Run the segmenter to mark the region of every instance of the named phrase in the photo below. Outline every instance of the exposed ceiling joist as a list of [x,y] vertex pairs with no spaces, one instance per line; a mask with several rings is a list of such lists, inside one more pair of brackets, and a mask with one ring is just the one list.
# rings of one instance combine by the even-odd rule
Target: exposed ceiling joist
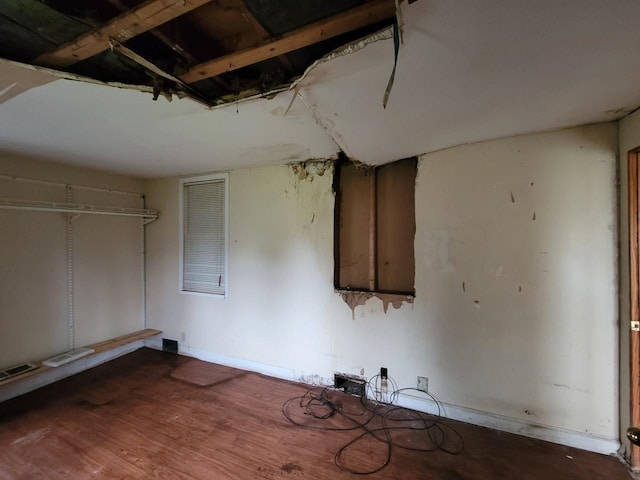
[[34,59],[32,63],[53,68],[64,68],[110,48],[109,40],[113,39],[119,42],[123,42],[140,34],[155,28],[175,18],[199,7],[212,0],[149,0],[141,5],[120,15],[96,31],[87,33],[53,51],[40,55]]
[[[243,2],[241,2],[240,8],[243,16],[251,25],[256,32],[260,35],[263,41],[268,41],[271,36],[267,30],[264,27],[255,17],[249,10]],[[283,66],[287,71],[292,72],[294,69],[286,55],[279,55],[277,58],[278,60]]]
[[[203,100],[211,106],[279,89],[297,79],[312,62],[333,50],[388,26],[394,20],[395,0],[330,0],[301,2],[297,0],[89,0],[82,2],[61,0],[20,0],[19,4],[0,1],[0,16],[10,18],[21,30],[17,33],[0,29],[0,56],[60,71],[71,72],[108,83],[153,86],[154,94],[185,94]],[[208,67],[204,76],[196,65]],[[188,83],[182,75],[194,77]]]
[[187,85],[177,78],[161,69],[157,66],[118,42],[112,39],[111,47],[115,51],[137,63],[152,73],[155,77],[153,93],[155,101],[161,93],[171,102],[172,94],[177,92],[166,91],[163,87],[159,78],[161,77],[178,85],[184,94],[210,108],[211,104],[201,97]]
[[[187,51],[166,35],[161,31],[162,25],[157,28],[151,30],[149,33],[155,37],[165,45],[189,62],[194,63],[194,57]],[[117,8],[120,12],[124,13],[129,10],[122,0],[107,0],[107,2]]]
[[320,21],[293,31],[264,44],[232,53],[197,65],[179,78],[186,83],[192,83],[270,59],[313,44],[371,24],[385,20],[395,15],[395,0],[375,0],[324,20]]

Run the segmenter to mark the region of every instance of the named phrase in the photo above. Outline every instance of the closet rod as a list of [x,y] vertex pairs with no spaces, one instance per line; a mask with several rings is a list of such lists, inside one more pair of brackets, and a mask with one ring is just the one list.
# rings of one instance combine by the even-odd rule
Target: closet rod
[[124,216],[139,217],[150,219],[157,219],[159,214],[154,210],[112,207],[56,202],[30,201],[4,198],[0,198],[0,208],[36,211],[47,211],[64,213],[87,214],[94,214]]
[[143,197],[143,193],[138,193],[113,189],[81,185],[76,185],[53,181],[36,179],[24,177],[0,174],[0,180],[6,180],[26,183],[30,183],[60,187],[65,187],[69,186],[73,188],[117,194],[139,197]]

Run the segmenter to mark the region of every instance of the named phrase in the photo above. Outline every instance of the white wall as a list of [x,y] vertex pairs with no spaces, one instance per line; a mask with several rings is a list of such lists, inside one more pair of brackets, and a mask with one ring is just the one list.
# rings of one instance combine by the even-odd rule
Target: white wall
[[[60,213],[0,209],[0,349],[0,369],[22,362],[38,360],[67,350],[69,333],[68,279],[67,272],[67,227],[65,215]],[[141,219],[104,216],[81,215],[73,224],[73,244],[75,339],[76,346],[90,344],[143,328],[142,247]],[[0,152],[0,197],[27,200],[66,202],[66,184],[132,192],[136,195],[126,195],[73,187],[73,202],[86,204],[140,208],[143,183],[139,180],[17,156]],[[11,180],[7,176],[59,183],[47,184]]]
[[263,371],[288,372],[293,379],[332,378],[334,371],[374,376],[383,365],[400,386],[415,386],[417,374],[429,377],[430,390],[451,408],[474,412],[512,422],[521,433],[545,437],[547,429],[602,439],[618,439],[618,354],[616,248],[616,124],[604,124],[462,146],[421,157],[416,188],[416,302],[384,313],[380,300],[372,299],[352,313],[333,288],[333,197],[331,172],[299,180],[288,166],[231,171],[230,178],[230,253],[229,298],[222,299],[178,293],[178,178],[147,181],[145,189],[149,207],[161,210],[162,217],[148,227],[148,325],[179,341],[184,352],[239,365],[266,366]]
[[630,408],[629,347],[630,296],[629,276],[628,197],[627,153],[640,146],[640,110],[626,117],[619,122],[620,182],[620,311],[620,383],[621,387],[620,404],[620,434],[623,441],[623,453],[628,457],[630,445],[626,438],[625,431],[630,425]]

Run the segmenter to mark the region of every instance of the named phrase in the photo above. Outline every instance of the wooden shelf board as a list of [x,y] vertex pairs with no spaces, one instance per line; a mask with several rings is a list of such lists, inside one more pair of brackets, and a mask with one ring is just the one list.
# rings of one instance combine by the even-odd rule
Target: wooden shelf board
[[[101,342],[85,346],[95,351],[91,354],[84,356],[66,364],[67,365],[91,358],[101,353],[132,343],[159,335],[163,331],[152,329],[144,329]],[[20,375],[4,380],[0,382],[0,389],[8,385],[30,378],[45,374],[47,372],[56,368],[60,368],[64,366],[56,367],[50,367],[42,363],[45,359],[35,362],[28,362],[35,364],[38,368]]]

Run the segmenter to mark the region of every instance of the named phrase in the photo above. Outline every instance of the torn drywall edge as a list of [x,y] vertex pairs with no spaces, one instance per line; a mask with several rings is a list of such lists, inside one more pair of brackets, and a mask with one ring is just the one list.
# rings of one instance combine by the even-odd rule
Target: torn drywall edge
[[[159,95],[163,95],[170,103],[174,94],[180,98],[183,93],[198,102],[209,106],[208,102],[202,98],[186,84],[176,77],[166,72],[151,62],[126,47],[121,43],[113,39],[109,39],[109,43],[111,50],[122,55],[146,69],[148,74],[153,80],[154,85],[153,92],[153,100],[157,100]],[[161,79],[168,80],[180,87],[182,91],[175,91],[167,86]]]
[[354,53],[363,49],[368,45],[379,41],[393,39],[393,27],[388,27],[374,34],[335,50],[312,63],[299,78],[290,85],[289,89],[296,89],[316,67],[337,58]]
[[335,161],[334,159],[324,159],[320,160],[309,160],[301,162],[296,162],[289,164],[293,175],[297,177],[298,180],[303,180],[307,179],[313,182],[314,176],[323,176],[328,171],[333,174],[333,168]]
[[3,103],[25,92],[37,87],[53,82],[57,79],[44,72],[29,70],[22,68],[21,65],[10,62],[0,63],[0,103]]
[[313,70],[320,65],[340,57],[354,53],[375,42],[392,39],[393,37],[393,28],[389,27],[365,38],[333,51],[316,61],[306,69],[304,73],[295,81],[289,86],[288,90],[293,90],[292,97],[290,102],[285,112],[285,116],[291,108],[296,98],[300,99],[313,116],[316,122],[321,125],[334,142],[349,158],[353,158],[347,148],[346,144],[339,134],[331,129],[326,121],[318,115],[315,109],[307,100],[300,91],[303,85],[302,83]]
[[86,77],[79,75],[38,66],[14,61],[2,58],[0,58],[0,65],[5,64],[31,71],[43,73],[49,75],[55,79],[63,79],[77,81],[99,85],[125,89],[138,90],[147,93],[152,93],[153,89],[149,86],[124,84],[119,82],[105,82]]
[[[393,38],[393,28],[386,28],[374,34],[335,50],[321,58],[308,67],[298,79],[289,85],[280,86],[265,92],[259,92],[253,93],[249,90],[238,94],[221,98],[219,103],[214,104],[208,103],[202,99],[185,92],[172,92],[180,99],[187,98],[210,110],[260,99],[270,99],[287,90],[296,89],[289,108],[298,94],[298,86],[313,69],[319,65],[331,60],[360,50],[372,43]],[[105,82],[79,75],[53,69],[0,58],[0,64],[4,62],[23,68],[48,74],[53,78],[70,80],[79,81],[105,86],[134,90],[154,94],[153,86],[127,84],[118,82]],[[8,99],[23,92],[18,91]]]
[[394,309],[399,309],[405,302],[411,304],[415,301],[415,296],[409,295],[362,291],[350,290],[335,290],[342,298],[352,311],[352,319],[355,320],[355,311],[356,307],[365,305],[368,300],[375,297],[382,301],[384,313],[387,313],[389,305],[393,305]]
[[[145,93],[153,94],[153,86],[127,84],[119,82],[105,82],[80,75],[38,66],[0,58],[0,67],[4,64],[30,71],[42,73],[51,77],[51,82],[59,79],[83,82],[103,86],[112,87],[129,90],[136,90]],[[261,99],[265,99],[270,100],[280,93],[289,90],[289,86],[285,85],[265,92],[261,92],[233,100],[229,99],[223,103],[212,105],[207,104],[197,99],[186,95],[182,96],[178,96],[178,98],[191,100],[206,109],[211,110],[228,107],[233,105]],[[6,98],[7,100],[24,91],[20,91],[10,97]],[[50,82],[42,82],[43,85]],[[35,84],[32,88],[39,86]]]
[[[39,85],[34,85],[32,88],[60,79],[65,80],[77,81],[92,84],[123,89],[141,91],[139,92],[154,94],[154,89],[152,86],[127,84],[119,82],[105,82],[88,77],[67,72],[52,69],[35,65],[21,63],[6,59],[0,58],[0,66],[6,64],[23,69],[48,75],[51,79],[47,82],[43,82]],[[208,104],[200,99],[196,98],[185,93],[174,93],[180,99],[188,99],[195,102],[208,109],[212,109],[212,105]],[[13,97],[29,89],[25,89],[16,93]]]

